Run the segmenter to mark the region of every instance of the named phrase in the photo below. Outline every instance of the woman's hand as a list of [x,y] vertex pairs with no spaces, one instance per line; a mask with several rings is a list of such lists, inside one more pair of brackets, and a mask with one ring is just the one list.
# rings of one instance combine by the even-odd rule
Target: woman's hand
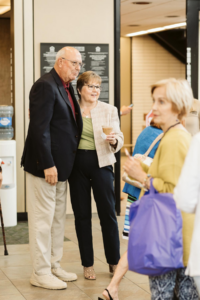
[[123,167],[124,171],[131,177],[143,184],[146,177],[146,173],[143,170],[141,166],[140,161],[135,158],[131,157],[128,157]]
[[121,116],[129,114],[133,108],[134,107],[126,106],[122,106],[120,110]]
[[112,132],[108,135],[107,134],[106,141],[108,141],[111,145],[115,145],[117,143],[117,139],[115,138],[115,134],[116,133]]

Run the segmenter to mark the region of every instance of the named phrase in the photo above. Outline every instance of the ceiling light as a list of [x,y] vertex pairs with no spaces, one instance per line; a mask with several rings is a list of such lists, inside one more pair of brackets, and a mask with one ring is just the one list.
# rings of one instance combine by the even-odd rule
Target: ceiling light
[[0,6],[0,15],[5,13],[9,11],[10,10],[10,6]]
[[173,25],[164,26],[163,28],[165,29],[169,29],[181,27],[186,26],[186,22],[182,22],[182,23],[173,24]]
[[132,4],[141,5],[147,5],[152,3],[153,2],[149,2],[145,1],[146,2],[142,1],[138,1],[136,2],[132,2]]
[[125,36],[134,36],[148,34],[148,32],[146,31],[140,31],[138,32],[137,32],[132,35],[129,34]]
[[151,33],[161,31],[163,30],[163,27],[158,27],[160,28],[156,28],[148,30],[146,31],[149,33]]
[[179,23],[166,26],[162,27],[155,28],[144,31],[134,32],[136,33],[131,33],[126,35],[127,37],[131,37],[140,35],[149,34],[149,33],[163,31],[169,29],[177,28],[186,26],[186,22],[182,22],[184,23]]

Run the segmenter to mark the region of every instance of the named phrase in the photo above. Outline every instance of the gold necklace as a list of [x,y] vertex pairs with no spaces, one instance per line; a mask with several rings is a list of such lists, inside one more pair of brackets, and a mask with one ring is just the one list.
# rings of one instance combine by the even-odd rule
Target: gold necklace
[[83,108],[81,108],[80,102],[79,100],[79,105],[81,110],[82,116],[84,114],[86,118],[90,118],[91,112],[90,111],[94,108],[95,108],[98,102],[98,101],[97,99],[95,106],[90,109],[88,114],[85,113]]
[[83,111],[85,110],[82,110],[82,114],[84,114],[86,118],[89,118],[90,116],[90,111],[89,114],[87,114]]

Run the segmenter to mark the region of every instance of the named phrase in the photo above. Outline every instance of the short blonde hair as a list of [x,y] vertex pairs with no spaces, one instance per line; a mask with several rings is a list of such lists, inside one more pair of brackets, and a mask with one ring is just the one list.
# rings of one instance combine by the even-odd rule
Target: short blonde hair
[[154,90],[159,87],[164,86],[166,89],[166,96],[168,101],[172,102],[172,108],[177,114],[178,112],[178,119],[180,120],[189,112],[191,107],[192,107],[193,101],[193,93],[191,88],[187,80],[176,79],[174,78],[170,78],[168,79],[160,80],[151,86],[151,94],[153,95]]

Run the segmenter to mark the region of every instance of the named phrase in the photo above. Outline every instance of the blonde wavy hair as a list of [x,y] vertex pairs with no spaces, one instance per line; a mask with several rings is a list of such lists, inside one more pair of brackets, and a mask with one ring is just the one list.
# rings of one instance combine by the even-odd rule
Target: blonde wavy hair
[[164,86],[166,89],[166,96],[168,101],[172,102],[172,110],[177,113],[178,113],[178,119],[180,120],[185,116],[186,116],[192,106],[193,102],[193,93],[191,88],[187,80],[177,79],[173,78],[169,78],[169,79],[160,80],[151,86],[151,93],[153,96],[153,93],[156,88]]

